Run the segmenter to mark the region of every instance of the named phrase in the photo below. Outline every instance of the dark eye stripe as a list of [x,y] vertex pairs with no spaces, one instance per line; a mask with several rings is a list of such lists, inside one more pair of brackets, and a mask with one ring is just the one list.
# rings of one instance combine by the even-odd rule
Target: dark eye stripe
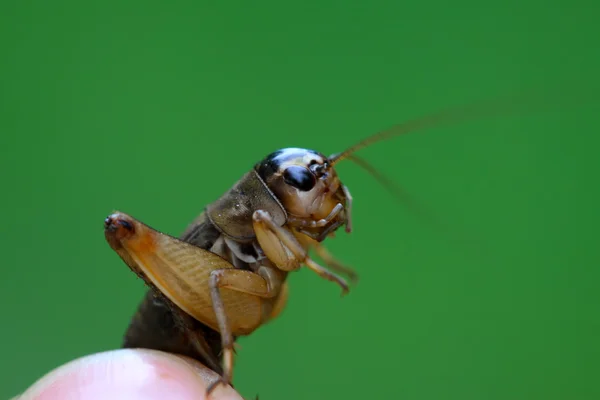
[[308,191],[312,189],[315,185],[316,181],[316,177],[307,168],[300,166],[291,166],[286,168],[283,174],[284,182],[300,190],[304,191]]

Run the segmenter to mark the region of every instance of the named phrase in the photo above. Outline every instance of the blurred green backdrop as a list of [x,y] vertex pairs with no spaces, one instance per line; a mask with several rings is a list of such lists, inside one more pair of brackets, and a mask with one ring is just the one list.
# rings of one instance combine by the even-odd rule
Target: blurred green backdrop
[[[300,146],[331,153],[389,125],[451,105],[535,84],[547,86],[576,77],[592,86],[600,84],[599,6],[590,1],[341,1],[268,2],[140,1],[9,1],[0,3],[0,111],[2,195],[2,240],[0,398],[17,394],[49,370],[78,356],[118,347],[125,328],[146,289],[104,242],[101,222],[114,209],[122,210],[165,232],[178,235],[209,201],[213,201],[264,155],[279,147]],[[338,288],[305,270],[293,275],[289,306],[278,320],[241,340],[235,380],[243,395],[272,399],[344,398],[453,399],[600,399],[600,351],[598,211],[598,108],[589,107],[557,113],[474,123],[407,136],[369,148],[361,153],[450,225],[450,233],[441,234],[403,208],[364,172],[350,164],[338,168],[355,197],[355,232],[329,241],[330,250],[359,270],[361,280],[348,297],[340,299]],[[448,239],[458,235],[476,237],[486,250],[482,252]]]

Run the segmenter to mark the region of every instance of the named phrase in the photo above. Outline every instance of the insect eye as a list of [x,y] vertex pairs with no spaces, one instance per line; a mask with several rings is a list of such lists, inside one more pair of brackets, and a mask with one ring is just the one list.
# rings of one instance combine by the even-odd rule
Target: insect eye
[[316,182],[316,178],[307,168],[299,166],[291,166],[284,170],[283,176],[284,182],[302,191],[309,191],[314,187]]

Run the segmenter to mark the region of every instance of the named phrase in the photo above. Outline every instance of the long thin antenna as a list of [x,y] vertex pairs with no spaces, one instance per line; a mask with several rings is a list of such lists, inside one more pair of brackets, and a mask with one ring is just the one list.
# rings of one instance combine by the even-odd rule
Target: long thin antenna
[[359,157],[354,154],[347,155],[347,160],[352,161],[367,172],[382,185],[385,189],[389,191],[397,201],[414,213],[420,218],[426,221],[433,226],[440,229],[441,221],[433,215],[431,210],[427,210],[421,203],[416,200],[405,190],[399,185],[380,172],[373,166],[364,159]]
[[412,208],[416,207],[416,203],[408,193],[396,183],[377,170],[377,169],[365,160],[353,154],[349,154],[346,158],[356,164],[370,174],[375,179],[386,189],[399,201],[404,204],[408,204]]
[[474,235],[466,235],[458,231],[446,221],[444,221],[437,216],[429,209],[417,201],[407,192],[397,184],[381,173],[365,160],[353,154],[349,154],[346,159],[355,163],[366,171],[389,191],[404,207],[408,207],[409,211],[413,213],[423,222],[454,243],[460,246],[470,254],[473,255],[481,251],[483,246]]
[[[540,92],[533,95],[517,94],[509,96],[448,109],[396,125],[373,135],[359,142],[340,153],[334,155],[329,158],[329,164],[332,166],[359,150],[377,142],[392,138],[400,135],[432,128],[496,116],[505,116],[514,113],[533,111],[533,107],[547,109],[549,95]],[[577,95],[573,98],[566,96],[566,93],[554,93],[554,97],[561,101],[549,101],[562,109],[579,103],[586,96]]]

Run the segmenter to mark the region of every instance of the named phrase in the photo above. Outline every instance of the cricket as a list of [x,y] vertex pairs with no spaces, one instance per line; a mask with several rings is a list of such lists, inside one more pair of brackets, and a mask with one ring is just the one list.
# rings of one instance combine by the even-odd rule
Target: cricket
[[[215,371],[221,377],[207,388],[207,396],[220,384],[232,384],[236,338],[252,334],[256,329],[278,317],[288,298],[288,274],[303,267],[338,286],[343,294],[349,293],[350,283],[357,283],[357,274],[327,251],[323,243],[343,226],[346,233],[352,233],[352,196],[349,188],[342,182],[335,168],[343,159],[353,161],[390,189],[392,184],[371,165],[354,154],[366,146],[403,134],[480,117],[503,114],[516,103],[511,101],[494,102],[445,111],[398,125],[369,137],[339,153],[328,156],[310,149],[286,148],[273,152],[260,161],[224,194],[206,207],[178,238],[161,232],[122,212],[113,212],[104,221],[105,238],[110,246],[133,272],[147,284],[149,290],[132,319],[124,338],[123,347],[155,349],[183,355],[193,358]],[[319,256],[325,265],[313,261],[311,251]]]

